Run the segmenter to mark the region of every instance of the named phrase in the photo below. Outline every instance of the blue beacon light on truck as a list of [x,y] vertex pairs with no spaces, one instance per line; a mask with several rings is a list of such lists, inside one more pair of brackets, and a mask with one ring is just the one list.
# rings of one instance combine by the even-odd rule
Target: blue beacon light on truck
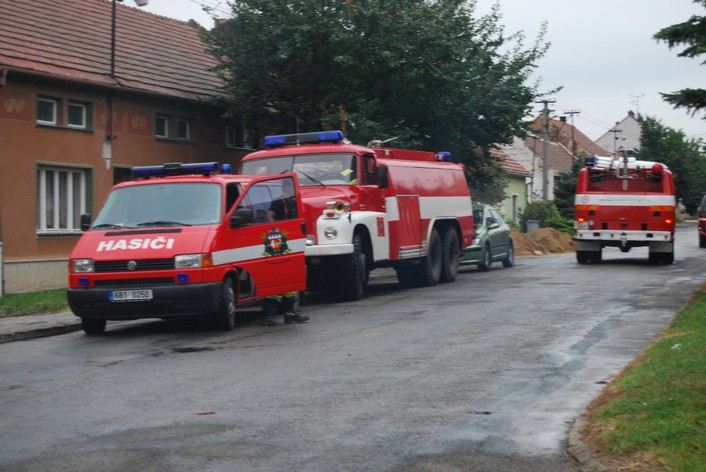
[[157,177],[175,175],[185,175],[196,174],[209,175],[218,171],[220,166],[218,162],[199,163],[190,163],[184,164],[178,162],[174,163],[168,163],[163,165],[147,166],[138,166],[131,168],[132,177]]
[[306,133],[279,135],[271,135],[264,138],[263,145],[270,147],[275,147],[287,145],[315,144],[318,143],[339,143],[343,141],[343,132],[339,130],[334,130],[330,131],[326,131]]

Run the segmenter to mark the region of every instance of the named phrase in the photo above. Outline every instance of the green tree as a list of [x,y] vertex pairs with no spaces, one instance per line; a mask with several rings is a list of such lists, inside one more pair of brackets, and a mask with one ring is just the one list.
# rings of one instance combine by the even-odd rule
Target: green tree
[[219,104],[226,106],[231,117],[241,118],[243,126],[263,133],[307,131],[342,128],[351,141],[364,144],[373,139],[395,139],[394,146],[437,151],[451,151],[455,161],[467,163],[469,181],[475,198],[491,203],[500,201],[504,196],[500,162],[488,152],[493,145],[511,142],[512,137],[526,129],[525,117],[540,94],[537,83],[529,83],[536,64],[550,45],[544,42],[544,26],[533,45],[525,48],[523,32],[505,35],[498,3],[486,16],[474,17],[475,1],[463,0],[241,0],[231,3],[233,19],[203,35],[213,55],[220,61],[216,69],[225,83]]
[[[652,37],[657,40],[666,42],[670,49],[679,46],[686,46],[677,56],[682,57],[693,58],[706,53],[706,17],[693,15],[688,21],[670,26],[662,29]],[[662,93],[663,99],[677,108],[685,108],[694,115],[698,111],[706,109],[706,89],[692,89],[688,88],[672,93]],[[694,0],[694,3],[702,4],[706,9],[706,0]]]
[[573,163],[571,172],[565,172],[560,174],[558,180],[555,190],[555,198],[554,202],[562,218],[573,220],[574,214],[576,187],[579,172],[583,165],[583,159],[575,159]]
[[638,116],[641,126],[641,138],[640,159],[665,163],[674,174],[675,188],[677,199],[682,199],[688,213],[693,213],[698,205],[706,186],[706,158],[702,151],[703,142],[701,140],[687,139],[683,131],[670,128],[664,125],[655,118]]

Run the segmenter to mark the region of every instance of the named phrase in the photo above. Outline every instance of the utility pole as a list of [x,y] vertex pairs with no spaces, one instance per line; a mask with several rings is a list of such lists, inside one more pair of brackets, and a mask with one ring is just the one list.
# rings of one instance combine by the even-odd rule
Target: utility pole
[[614,137],[613,139],[614,143],[614,151],[613,149],[614,154],[617,154],[617,144],[618,138],[617,134],[622,132],[622,130],[617,128],[618,123],[620,122],[616,122],[616,126],[609,130],[609,132],[613,133]]
[[574,115],[580,114],[580,110],[570,110],[563,113],[570,116],[572,129],[571,130],[571,150],[572,158],[576,159],[576,149],[577,147],[576,142],[574,138]]
[[543,100],[535,103],[543,103],[543,123],[542,127],[543,145],[543,201],[549,201],[549,183],[548,160],[548,150],[549,130],[548,126],[549,122],[549,114],[551,110],[547,107],[549,103],[555,103],[555,100]]

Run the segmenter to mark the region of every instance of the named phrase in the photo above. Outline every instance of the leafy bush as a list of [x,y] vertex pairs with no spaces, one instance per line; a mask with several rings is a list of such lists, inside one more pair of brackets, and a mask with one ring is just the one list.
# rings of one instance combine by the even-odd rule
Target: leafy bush
[[527,221],[538,221],[540,227],[545,227],[550,226],[549,222],[553,219],[557,218],[561,218],[557,208],[554,202],[540,200],[531,203],[526,206],[521,217],[522,225],[526,232],[527,225]]

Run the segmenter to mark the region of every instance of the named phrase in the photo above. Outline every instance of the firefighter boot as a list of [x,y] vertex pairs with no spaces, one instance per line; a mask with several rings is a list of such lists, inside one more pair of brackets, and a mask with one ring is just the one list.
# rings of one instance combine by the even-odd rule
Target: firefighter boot
[[284,322],[287,324],[296,322],[300,323],[308,321],[309,317],[300,313],[296,308],[296,295],[291,296],[285,296],[282,301],[284,312]]
[[265,298],[262,305],[262,324],[266,326],[275,326],[277,323],[274,318],[277,312],[278,306],[279,304],[277,300],[273,298]]

